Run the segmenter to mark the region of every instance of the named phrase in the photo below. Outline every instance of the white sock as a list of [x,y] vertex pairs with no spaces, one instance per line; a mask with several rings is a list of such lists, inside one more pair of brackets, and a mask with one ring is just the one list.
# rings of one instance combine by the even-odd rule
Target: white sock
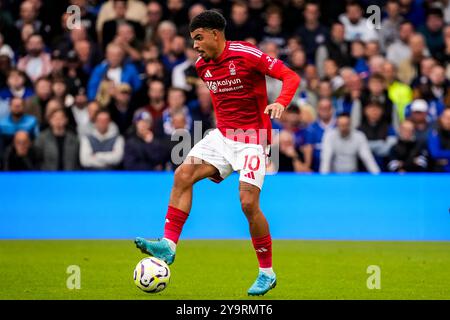
[[176,250],[176,248],[177,244],[171,240],[167,238],[162,238],[166,240],[167,240],[168,243],[170,248],[171,248],[171,250],[175,252]]
[[272,267],[270,268],[259,268],[259,271],[264,273],[270,276],[274,276],[275,274]]

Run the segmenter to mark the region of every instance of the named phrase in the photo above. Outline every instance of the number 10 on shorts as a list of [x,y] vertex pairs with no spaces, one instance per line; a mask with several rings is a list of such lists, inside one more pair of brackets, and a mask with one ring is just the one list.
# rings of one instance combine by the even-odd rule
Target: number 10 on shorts
[[258,171],[258,170],[260,166],[260,157],[259,159],[258,155],[247,155],[246,154],[245,159],[243,170]]

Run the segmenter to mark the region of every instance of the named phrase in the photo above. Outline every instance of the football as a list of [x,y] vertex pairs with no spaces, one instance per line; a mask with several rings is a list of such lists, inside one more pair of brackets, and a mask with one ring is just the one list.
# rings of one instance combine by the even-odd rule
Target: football
[[147,257],[138,262],[134,271],[134,281],[137,287],[145,292],[150,293],[154,293],[159,292],[165,289],[169,283],[170,279],[170,270],[167,264],[163,261],[157,258],[153,257]]

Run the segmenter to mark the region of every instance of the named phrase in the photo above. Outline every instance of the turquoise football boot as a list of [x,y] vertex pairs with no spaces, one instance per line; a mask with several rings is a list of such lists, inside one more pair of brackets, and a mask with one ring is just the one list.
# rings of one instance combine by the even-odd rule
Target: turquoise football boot
[[149,241],[143,238],[137,237],[135,240],[136,247],[140,249],[143,253],[148,254],[164,261],[169,265],[173,263],[175,259],[175,252],[171,249],[167,240],[163,239],[156,241]]
[[259,272],[258,276],[256,280],[250,288],[249,287],[248,294],[250,296],[261,296],[263,295],[276,286],[276,275],[270,276],[263,272]]

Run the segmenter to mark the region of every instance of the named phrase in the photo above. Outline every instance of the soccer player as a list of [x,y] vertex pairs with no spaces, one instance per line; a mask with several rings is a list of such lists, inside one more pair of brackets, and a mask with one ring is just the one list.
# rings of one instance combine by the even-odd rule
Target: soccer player
[[[206,177],[218,183],[236,170],[240,173],[239,184],[241,207],[248,220],[253,244],[259,264],[259,272],[256,280],[248,291],[248,295],[263,295],[276,286],[276,276],[272,268],[272,242],[268,223],[259,206],[259,198],[266,170],[266,146],[270,144],[271,134],[271,118],[279,118],[290,102],[300,83],[300,77],[277,59],[272,58],[249,43],[241,41],[226,41],[224,33],[226,22],[221,14],[212,10],[208,10],[193,18],[190,24],[190,34],[194,42],[193,48],[200,54],[196,64],[197,74],[206,84],[210,91],[217,120],[217,127],[193,147],[183,163],[176,169],[164,229],[164,237],[158,241],[149,241],[139,237],[135,239],[136,246],[143,252],[161,259],[170,264],[174,262],[177,243],[184,224],[191,209],[193,184]],[[283,82],[281,92],[275,103],[267,105],[266,74]]]

